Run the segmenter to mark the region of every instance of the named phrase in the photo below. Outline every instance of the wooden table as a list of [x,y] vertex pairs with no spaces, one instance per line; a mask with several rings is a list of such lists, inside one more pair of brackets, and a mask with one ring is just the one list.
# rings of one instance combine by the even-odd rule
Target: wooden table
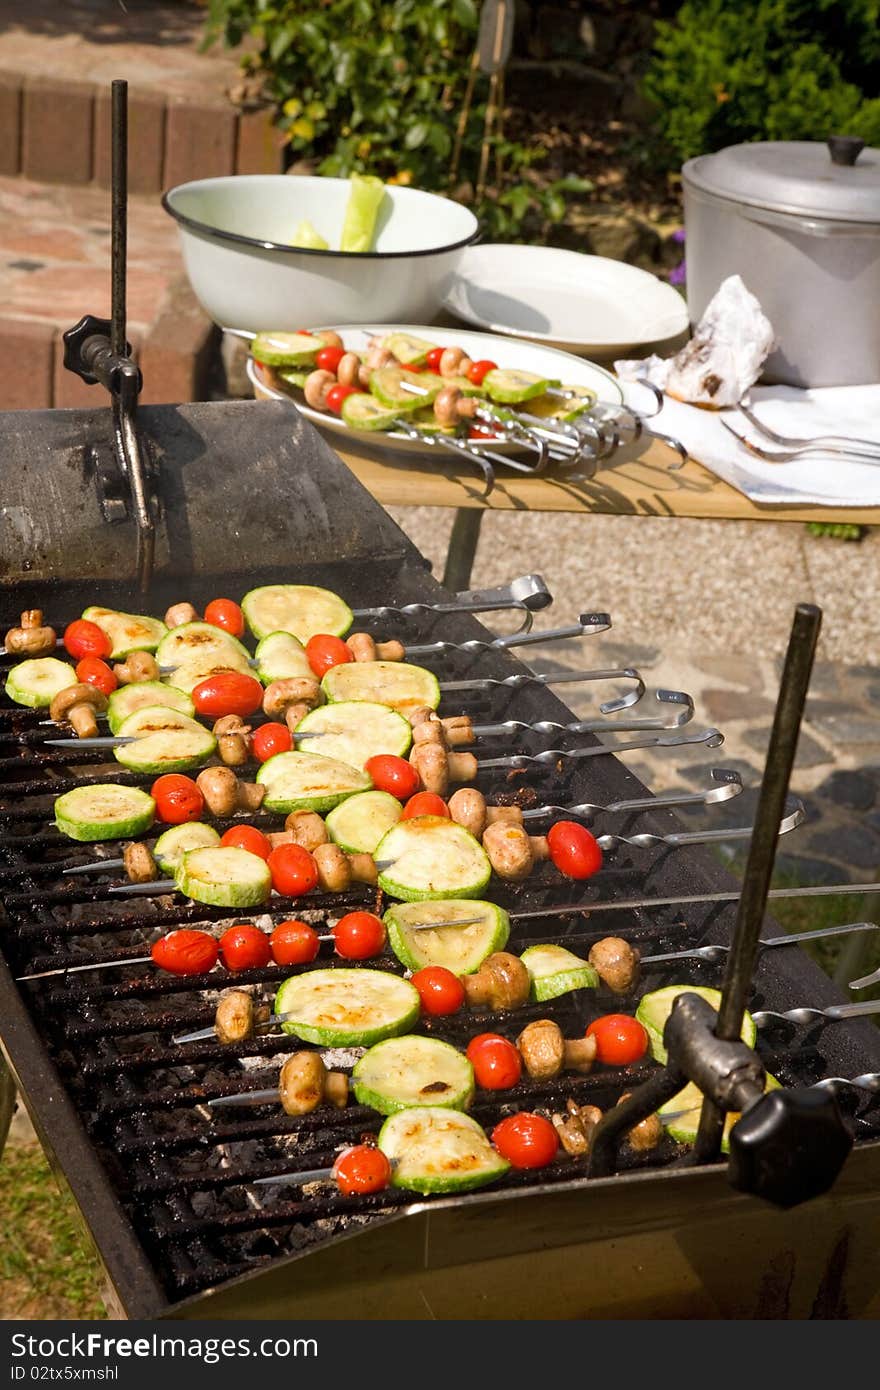
[[454,590],[467,589],[483,514],[487,510],[529,511],[775,521],[829,521],[870,525],[880,521],[880,509],[794,506],[759,506],[692,459],[676,470],[678,455],[655,439],[620,449],[610,464],[604,464],[592,480],[576,483],[557,476],[526,478],[498,467],[495,488],[487,499],[482,496],[483,481],[476,470],[465,469],[453,458],[436,457],[423,461],[376,447],[340,448],[340,433],[327,430],[326,438],[370,493],[383,505],[452,507],[456,512],[443,583]]

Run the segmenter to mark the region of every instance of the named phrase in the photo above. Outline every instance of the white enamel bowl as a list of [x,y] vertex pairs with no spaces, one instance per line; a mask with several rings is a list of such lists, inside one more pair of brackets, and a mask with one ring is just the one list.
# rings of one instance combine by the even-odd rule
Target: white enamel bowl
[[347,179],[277,175],[240,175],[201,180],[179,185],[163,195],[163,207],[178,223],[186,270],[195,295],[211,318],[222,326],[252,330],[305,328],[328,322],[417,322],[436,317],[464,250],[478,236],[478,221],[466,207],[446,198],[406,187],[388,186],[372,252],[362,254],[294,248],[289,243],[299,222],[307,219],[332,246],[338,246],[351,184]]

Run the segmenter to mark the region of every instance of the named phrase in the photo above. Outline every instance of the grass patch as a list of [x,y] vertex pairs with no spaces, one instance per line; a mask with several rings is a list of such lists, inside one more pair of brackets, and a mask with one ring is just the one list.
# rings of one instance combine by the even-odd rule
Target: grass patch
[[102,1278],[100,1265],[69,1195],[60,1191],[39,1145],[8,1145],[0,1162],[0,1320],[29,1319],[99,1319],[107,1316],[99,1291]]

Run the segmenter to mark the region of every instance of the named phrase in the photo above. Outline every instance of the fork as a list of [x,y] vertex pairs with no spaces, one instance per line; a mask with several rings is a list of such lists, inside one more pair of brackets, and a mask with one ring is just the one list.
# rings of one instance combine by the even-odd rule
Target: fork
[[808,441],[793,449],[774,451],[763,449],[746,437],[740,434],[722,418],[719,423],[744,447],[763,460],[774,463],[783,463],[814,455],[826,456],[832,454],[865,462],[880,463],[880,450],[873,452],[846,447],[822,445],[814,441]]
[[766,439],[777,445],[797,449],[803,446],[820,446],[832,449],[854,445],[880,457],[880,442],[861,438],[832,435],[817,436],[812,439],[782,435],[772,430],[760,420],[742,399],[737,407],[740,411]]

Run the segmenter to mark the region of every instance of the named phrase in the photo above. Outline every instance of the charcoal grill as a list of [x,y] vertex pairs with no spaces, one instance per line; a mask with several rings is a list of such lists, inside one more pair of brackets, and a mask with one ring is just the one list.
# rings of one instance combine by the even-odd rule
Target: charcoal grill
[[[569,1161],[467,1197],[420,1199],[393,1191],[369,1199],[248,1185],[254,1177],[328,1163],[339,1145],[377,1128],[375,1115],[362,1107],[292,1119],[275,1107],[210,1109],[208,1099],[275,1083],[278,1058],[298,1043],[262,1037],[232,1050],[207,1041],[175,1049],[171,1035],[212,1021],[212,980],[167,978],[138,965],[17,985],[13,977],[36,970],[141,953],[155,929],[228,917],[226,910],[107,898],[108,880],[62,881],[55,865],[93,854],[49,829],[53,782],[70,771],[33,741],[34,714],[5,705],[0,712],[0,885],[3,935],[0,998],[3,1049],[52,1165],[71,1190],[99,1249],[117,1310],[136,1317],[505,1317],[869,1315],[877,1310],[876,1248],[880,1229],[880,1113],[864,1101],[853,1116],[858,1142],[831,1194],[785,1213],[731,1190],[721,1164],[683,1170],[672,1143],[646,1162],[630,1154],[614,1177],[587,1181]],[[101,509],[114,449],[108,410],[7,414],[0,419],[4,460],[2,618],[9,627],[23,608],[42,607],[58,628],[95,600],[127,610],[159,612],[183,596],[200,606],[217,593],[237,595],[259,583],[295,580],[323,584],[363,606],[448,600],[416,550],[312,429],[285,406],[242,402],[142,409],[138,418],[155,501],[155,568],[148,600],[138,592],[131,521],[107,522]],[[733,885],[705,850],[623,848],[585,889],[544,875],[496,894],[506,907],[557,905],[559,917],[517,926],[514,946],[558,938],[581,947],[623,926],[618,913],[565,911],[587,900],[721,892]],[[880,1070],[880,1035],[868,1021],[769,1033],[760,1045],[767,1068],[786,1083]],[[612,801],[646,792],[621,762],[609,756],[514,778],[486,773],[481,785],[490,798],[517,788],[556,804]],[[522,1105],[559,1109],[568,1094],[606,1106],[651,1070],[643,1065],[480,1097],[472,1113],[485,1126]],[[625,933],[647,952],[728,939],[733,907],[711,904],[631,913]],[[832,985],[796,947],[760,958],[753,1006],[774,1009],[836,1000]],[[472,615],[425,613],[371,624],[375,636],[462,641],[487,634]],[[550,1012],[569,1037],[612,1002],[576,995],[493,1019],[492,1027],[514,1037],[529,1017]],[[425,658],[444,679],[524,671],[512,653],[495,649]],[[504,717],[565,721],[569,714],[550,689],[525,686],[504,694]],[[651,970],[643,990],[675,981],[719,984],[718,966],[685,962]],[[467,694],[455,705],[485,722],[501,713],[493,696]],[[475,1026],[454,1018],[424,1025],[452,1042],[463,1042]],[[679,823],[660,807],[638,818],[638,829],[667,834]],[[271,987],[289,971],[274,967],[244,977]],[[358,901],[351,895],[314,904],[332,915]],[[596,831],[620,829],[620,819],[596,817]],[[79,775],[101,776],[84,754]],[[533,750],[525,731],[516,747]]]

